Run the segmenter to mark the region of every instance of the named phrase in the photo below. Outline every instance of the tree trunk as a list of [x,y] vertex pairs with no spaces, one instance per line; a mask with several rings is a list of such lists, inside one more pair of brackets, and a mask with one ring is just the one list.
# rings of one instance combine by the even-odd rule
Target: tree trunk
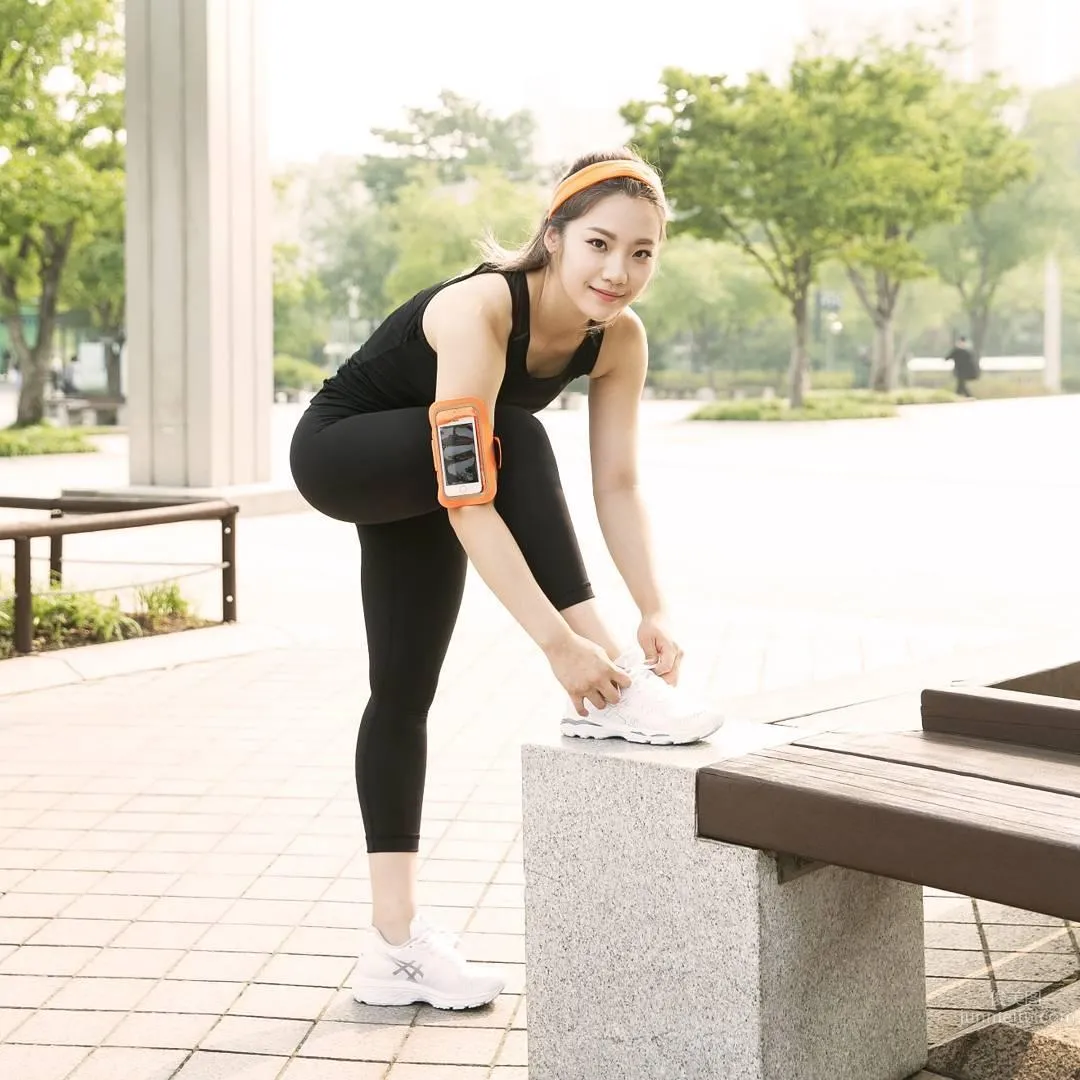
[[[874,327],[872,358],[869,385],[872,390],[886,392],[895,389],[898,383],[896,360],[894,318],[902,282],[893,279],[883,270],[874,270],[874,292],[872,297],[865,277],[857,268],[848,266],[848,275],[865,309],[870,316]],[[893,238],[896,234],[895,229],[886,233],[887,238]]]
[[14,322],[19,322],[19,339],[22,343],[25,361],[22,365],[22,377],[17,412],[16,426],[23,427],[40,423],[44,417],[44,400],[49,371],[52,341],[57,317],[61,279],[74,234],[74,222],[69,222],[58,236],[50,226],[45,228],[45,249],[39,274],[41,289],[38,305],[38,330],[37,339],[32,350],[27,347],[17,315]]
[[989,302],[976,302],[969,307],[968,313],[971,325],[972,343],[973,351],[977,361],[982,358],[991,312]]
[[805,291],[796,296],[792,304],[792,311],[795,327],[795,332],[792,346],[789,372],[790,402],[792,408],[801,408],[808,390],[808,356],[807,349],[809,337],[809,325],[807,295]]
[[25,427],[41,423],[44,417],[44,399],[48,376],[48,351],[37,346],[20,358],[21,379],[16,421],[16,427]]
[[106,391],[109,397],[117,398],[121,396],[122,389],[121,382],[121,347],[118,330],[105,339],[105,357],[107,386]]
[[895,331],[892,314],[875,319],[875,378],[872,384],[873,389],[882,392],[890,392],[898,386],[895,343]]
[[869,389],[876,391],[880,390],[883,382],[882,353],[882,342],[875,322],[871,350],[871,363],[868,384]]

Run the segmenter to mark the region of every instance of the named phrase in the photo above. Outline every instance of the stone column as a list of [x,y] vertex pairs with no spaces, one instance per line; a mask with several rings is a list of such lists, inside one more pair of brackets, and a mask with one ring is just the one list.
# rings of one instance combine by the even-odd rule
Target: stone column
[[264,50],[258,33],[264,6],[259,0],[127,0],[127,333],[131,485],[177,488],[218,488],[261,483],[270,480],[270,411],[272,396],[272,301],[270,227],[270,186],[265,119]]

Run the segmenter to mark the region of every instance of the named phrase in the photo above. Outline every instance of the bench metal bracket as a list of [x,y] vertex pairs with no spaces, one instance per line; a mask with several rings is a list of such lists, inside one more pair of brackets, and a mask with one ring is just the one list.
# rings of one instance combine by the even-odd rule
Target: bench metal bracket
[[784,884],[829,865],[823,862],[785,853],[769,852],[776,862],[778,884]]

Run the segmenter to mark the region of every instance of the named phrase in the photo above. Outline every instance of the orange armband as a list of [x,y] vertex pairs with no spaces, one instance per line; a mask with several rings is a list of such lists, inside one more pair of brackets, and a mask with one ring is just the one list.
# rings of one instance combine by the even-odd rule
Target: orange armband
[[501,464],[501,446],[494,434],[485,403],[479,398],[466,397],[434,402],[429,409],[429,419],[432,429],[432,448],[438,488],[438,501],[445,509],[493,502],[497,489],[497,471]]

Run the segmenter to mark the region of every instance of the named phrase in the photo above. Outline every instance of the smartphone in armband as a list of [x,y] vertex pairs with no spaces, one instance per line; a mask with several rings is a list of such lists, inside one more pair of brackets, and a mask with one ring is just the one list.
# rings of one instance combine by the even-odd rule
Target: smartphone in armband
[[432,444],[440,504],[447,508],[491,502],[496,496],[500,446],[486,417],[486,406],[479,399],[465,398],[438,402],[432,405],[429,414],[432,430]]
[[437,426],[442,472],[442,488],[448,498],[452,499],[479,494],[483,488],[478,440],[475,420],[470,417],[455,419]]

